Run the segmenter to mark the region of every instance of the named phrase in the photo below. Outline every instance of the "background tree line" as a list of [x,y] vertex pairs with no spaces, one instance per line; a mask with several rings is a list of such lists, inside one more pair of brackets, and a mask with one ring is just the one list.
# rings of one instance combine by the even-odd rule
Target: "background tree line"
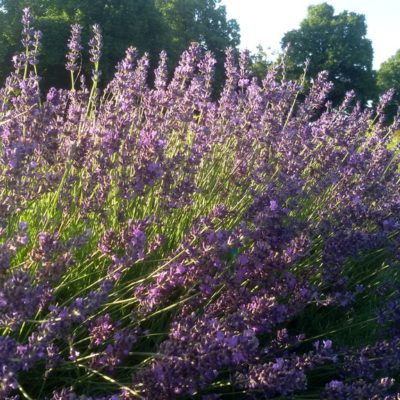
[[[0,0],[0,83],[12,69],[11,57],[21,51],[20,37],[22,8],[29,6],[35,18],[35,27],[43,32],[43,43],[40,61],[40,75],[45,77],[44,86],[67,86],[69,81],[64,66],[71,23],[78,23],[83,26],[83,43],[89,42],[90,26],[96,23],[100,24],[103,35],[103,56],[101,61],[102,77],[103,82],[108,81],[114,73],[117,62],[123,58],[126,49],[130,46],[135,46],[141,54],[148,52],[154,65],[158,62],[158,55],[161,50],[167,51],[171,67],[177,63],[182,52],[194,41],[201,43],[205,48],[213,51],[219,64],[223,66],[224,51],[227,46],[238,47],[240,40],[239,27],[236,21],[227,19],[225,7],[220,5],[220,0],[40,0]],[[217,73],[221,76],[222,67]]]
[[[391,88],[397,90],[394,99],[387,110],[387,114],[392,117],[396,113],[400,103],[400,50],[393,56],[382,64],[378,71],[373,70],[373,50],[371,41],[367,37],[367,25],[364,15],[346,11],[336,14],[333,7],[325,2],[320,4],[309,6],[307,17],[300,23],[300,27],[285,33],[281,41],[281,49],[286,51],[284,56],[287,76],[292,79],[297,79],[304,73],[305,59],[309,60],[307,71],[308,80],[312,79],[322,70],[328,71],[330,80],[334,83],[334,87],[329,97],[335,107],[343,100],[346,91],[355,90],[356,98],[364,106],[371,103],[375,103],[379,100],[379,96]],[[260,77],[271,63],[263,49],[259,48],[258,52],[253,57],[255,70]]]
[[[224,49],[229,46],[237,48],[240,42],[240,33],[237,21],[228,19],[225,7],[220,4],[220,0],[8,0],[0,0],[0,82],[2,83],[11,69],[11,57],[20,51],[21,12],[24,7],[29,6],[36,18],[35,26],[43,32],[43,44],[40,62],[40,74],[45,77],[43,87],[58,86],[67,86],[69,81],[64,66],[70,27],[71,23],[80,23],[84,28],[83,42],[88,42],[90,25],[97,23],[102,26],[104,41],[104,52],[101,64],[104,83],[110,79],[117,63],[123,56],[126,48],[132,44],[142,53],[149,51],[153,67],[157,62],[159,52],[163,49],[167,51],[171,68],[178,62],[180,54],[195,40],[214,53],[217,59],[217,85],[223,81],[223,71]],[[394,113],[400,101],[400,50],[376,71],[372,68],[373,50],[371,41],[366,37],[367,25],[364,15],[346,11],[336,14],[333,7],[326,3],[308,7],[308,15],[300,24],[300,28],[286,32],[281,41],[282,50],[287,48],[285,59],[287,77],[297,79],[303,72],[305,59],[309,59],[307,76],[311,81],[320,70],[328,70],[330,79],[336,84],[330,98],[336,106],[348,90],[355,90],[358,99],[364,105],[377,100],[380,94],[392,87],[398,90],[390,112]],[[252,57],[254,74],[261,79],[271,62],[260,47]]]

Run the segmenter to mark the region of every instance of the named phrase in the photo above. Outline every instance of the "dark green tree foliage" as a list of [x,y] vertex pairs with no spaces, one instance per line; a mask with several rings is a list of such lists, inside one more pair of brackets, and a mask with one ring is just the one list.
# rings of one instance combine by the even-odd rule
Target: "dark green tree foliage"
[[169,28],[169,43],[172,53],[175,58],[184,51],[188,42],[195,39],[206,48],[214,51],[217,55],[224,52],[227,44],[235,47],[240,43],[239,26],[235,20],[227,20],[226,11],[225,7],[219,5],[220,0],[155,0],[156,7],[161,13],[166,24]]
[[397,110],[400,105],[400,49],[395,54],[386,61],[381,64],[380,68],[377,73],[377,84],[380,95],[390,89],[394,89],[395,92],[392,103],[388,106],[387,113],[391,118],[396,114]]
[[[21,21],[22,9],[28,5],[37,17],[35,21],[35,27],[42,30],[45,36],[42,40],[43,45],[51,48],[43,48],[43,56],[41,56],[41,61],[45,58],[47,62],[41,63],[40,70],[41,75],[47,74],[47,81],[52,84],[56,83],[54,77],[59,77],[61,84],[66,81],[67,77],[58,75],[65,59],[66,43],[69,32],[69,22],[67,14],[55,13],[53,7],[54,2],[46,1],[42,1],[0,0],[0,36],[0,85],[12,68],[11,58],[15,54],[19,53],[23,50],[20,42],[21,34]],[[50,33],[52,37],[48,37]]]
[[264,79],[267,73],[269,68],[273,65],[273,61],[269,57],[267,53],[260,44],[257,47],[257,51],[251,54],[251,71],[254,76],[257,77],[260,82]]
[[[87,43],[89,38],[89,27],[95,23],[100,23],[103,33],[104,41],[103,56],[101,66],[103,73],[103,82],[108,80],[112,75],[116,63],[123,57],[125,49],[131,45],[135,45],[141,52],[147,51],[155,55],[164,47],[164,33],[167,28],[163,23],[160,13],[156,10],[152,1],[144,0],[32,0],[20,1],[0,0],[0,4],[4,10],[2,16],[6,22],[0,29],[6,38],[0,48],[0,53],[5,52],[5,57],[0,60],[0,77],[2,81],[10,69],[10,58],[22,48],[19,42],[21,25],[20,21],[22,7],[29,6],[35,16],[35,26],[43,32],[43,48],[39,70],[40,75],[46,76],[45,86],[60,85],[69,83],[69,77],[64,68],[70,24],[79,23],[85,27],[83,41]],[[86,47],[86,60],[88,58]]]
[[169,51],[171,64],[176,64],[180,55],[187,47],[190,42],[195,41],[200,43],[204,48],[213,52],[217,60],[216,73],[216,86],[220,86],[223,78],[223,66],[225,49],[230,46],[236,48],[240,42],[239,26],[236,20],[228,20],[225,6],[220,6],[220,0],[155,0],[156,7],[162,15],[164,22],[168,27],[168,43],[166,47]]
[[[69,77],[64,68],[70,24],[79,23],[84,27],[83,36],[84,45],[89,39],[89,27],[95,23],[99,23],[103,31],[104,45],[101,66],[103,83],[110,79],[114,71],[116,63],[123,58],[126,47],[136,46],[140,53],[149,52],[154,66],[157,62],[159,52],[163,49],[167,51],[172,65],[176,63],[181,52],[189,46],[192,41],[198,41],[217,55],[220,59],[226,46],[238,46],[240,38],[237,21],[227,19],[225,7],[219,5],[221,0],[52,0],[0,0],[0,83],[11,70],[11,56],[21,51],[20,38],[21,22],[21,10],[28,5],[35,16],[35,27],[43,31],[43,49],[39,67],[39,74],[46,77],[44,87],[68,85]],[[90,69],[89,65],[85,64],[84,69]],[[86,58],[88,59],[86,45]]]
[[366,38],[367,28],[364,15],[346,11],[336,15],[332,6],[326,3],[308,7],[308,16],[300,23],[300,28],[286,33],[281,41],[282,49],[288,46],[287,57],[287,70],[289,77],[296,78],[302,74],[305,60],[309,59],[308,77],[314,78],[321,70],[329,71],[329,79],[334,82],[334,90],[331,95],[331,99],[335,105],[341,101],[346,91],[355,89],[358,99],[364,104],[375,96],[375,84],[374,73],[372,69],[373,53],[371,41]]

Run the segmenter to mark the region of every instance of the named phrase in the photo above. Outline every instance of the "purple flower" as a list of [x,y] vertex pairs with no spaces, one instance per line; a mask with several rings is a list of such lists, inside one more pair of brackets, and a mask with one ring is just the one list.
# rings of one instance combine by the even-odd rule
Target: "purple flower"
[[77,71],[79,67],[78,62],[81,52],[83,48],[81,45],[81,37],[82,27],[78,24],[73,24],[71,27],[71,34],[70,38],[68,42],[68,48],[69,50],[66,57],[67,58],[66,69],[72,72]]
[[[100,25],[96,24],[92,26],[93,37],[90,39],[89,44],[90,48],[89,52],[91,56],[89,60],[93,63],[97,63],[100,61],[102,46],[102,37]],[[74,31],[75,29],[73,40],[74,38],[75,42],[70,44],[76,49],[77,49],[78,43],[77,44],[76,40],[79,39],[78,32],[79,34],[79,28],[78,30],[77,25],[75,25]]]
[[111,335],[113,333],[114,329],[113,323],[109,314],[105,314],[104,316],[101,316],[96,319],[94,324],[90,327],[90,338],[92,342],[96,345],[100,345],[104,343]]
[[278,205],[276,201],[275,200],[271,200],[270,203],[270,208],[272,211],[276,211],[278,209]]

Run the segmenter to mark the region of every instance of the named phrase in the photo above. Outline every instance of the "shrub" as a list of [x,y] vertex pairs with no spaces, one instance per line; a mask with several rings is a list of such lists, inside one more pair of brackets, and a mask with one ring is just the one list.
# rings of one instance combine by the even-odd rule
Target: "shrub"
[[386,126],[383,111],[391,93],[383,97],[377,110],[350,108],[354,94],[349,92],[340,107],[334,108],[324,100],[332,86],[321,72],[303,102],[297,101],[302,85],[282,79],[282,65],[273,66],[261,83],[249,76],[249,53],[242,52],[237,66],[231,49],[226,49],[226,83],[218,100],[211,98],[214,57],[195,43],[183,54],[171,81],[167,81],[166,54],[162,52],[152,88],[147,85],[148,58],[129,48],[104,92],[99,91],[101,44],[101,29],[95,25],[90,43],[93,69],[91,89],[79,75],[80,27],[73,26],[67,61],[72,83],[71,91],[52,88],[42,99],[36,65],[41,35],[33,29],[29,10],[24,10],[23,53],[13,58],[16,69],[0,92],[0,136],[1,201],[0,214],[0,398],[64,399],[283,398],[292,396],[331,399],[394,399],[398,390],[395,379],[399,372],[399,295],[397,278],[400,208],[397,146],[391,137],[399,128],[399,119]]

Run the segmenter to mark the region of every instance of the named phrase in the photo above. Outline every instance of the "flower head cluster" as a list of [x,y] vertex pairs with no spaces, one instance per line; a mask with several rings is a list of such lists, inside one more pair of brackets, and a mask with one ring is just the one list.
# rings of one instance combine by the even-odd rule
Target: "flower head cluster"
[[[102,34],[100,26],[96,24],[92,26],[93,37],[90,39],[89,44],[90,48],[89,52],[91,56],[90,61],[93,63],[97,63],[100,61],[102,46]],[[74,32],[73,30],[73,37],[71,37],[71,43],[73,39],[74,41],[73,45],[76,50],[78,44],[76,42],[79,37],[79,32],[76,27]]]
[[78,24],[74,24],[71,28],[71,36],[68,42],[68,48],[69,50],[66,57],[67,58],[66,69],[72,71],[77,71],[79,67],[78,62],[81,52],[83,48],[81,45],[81,37],[82,27]]

